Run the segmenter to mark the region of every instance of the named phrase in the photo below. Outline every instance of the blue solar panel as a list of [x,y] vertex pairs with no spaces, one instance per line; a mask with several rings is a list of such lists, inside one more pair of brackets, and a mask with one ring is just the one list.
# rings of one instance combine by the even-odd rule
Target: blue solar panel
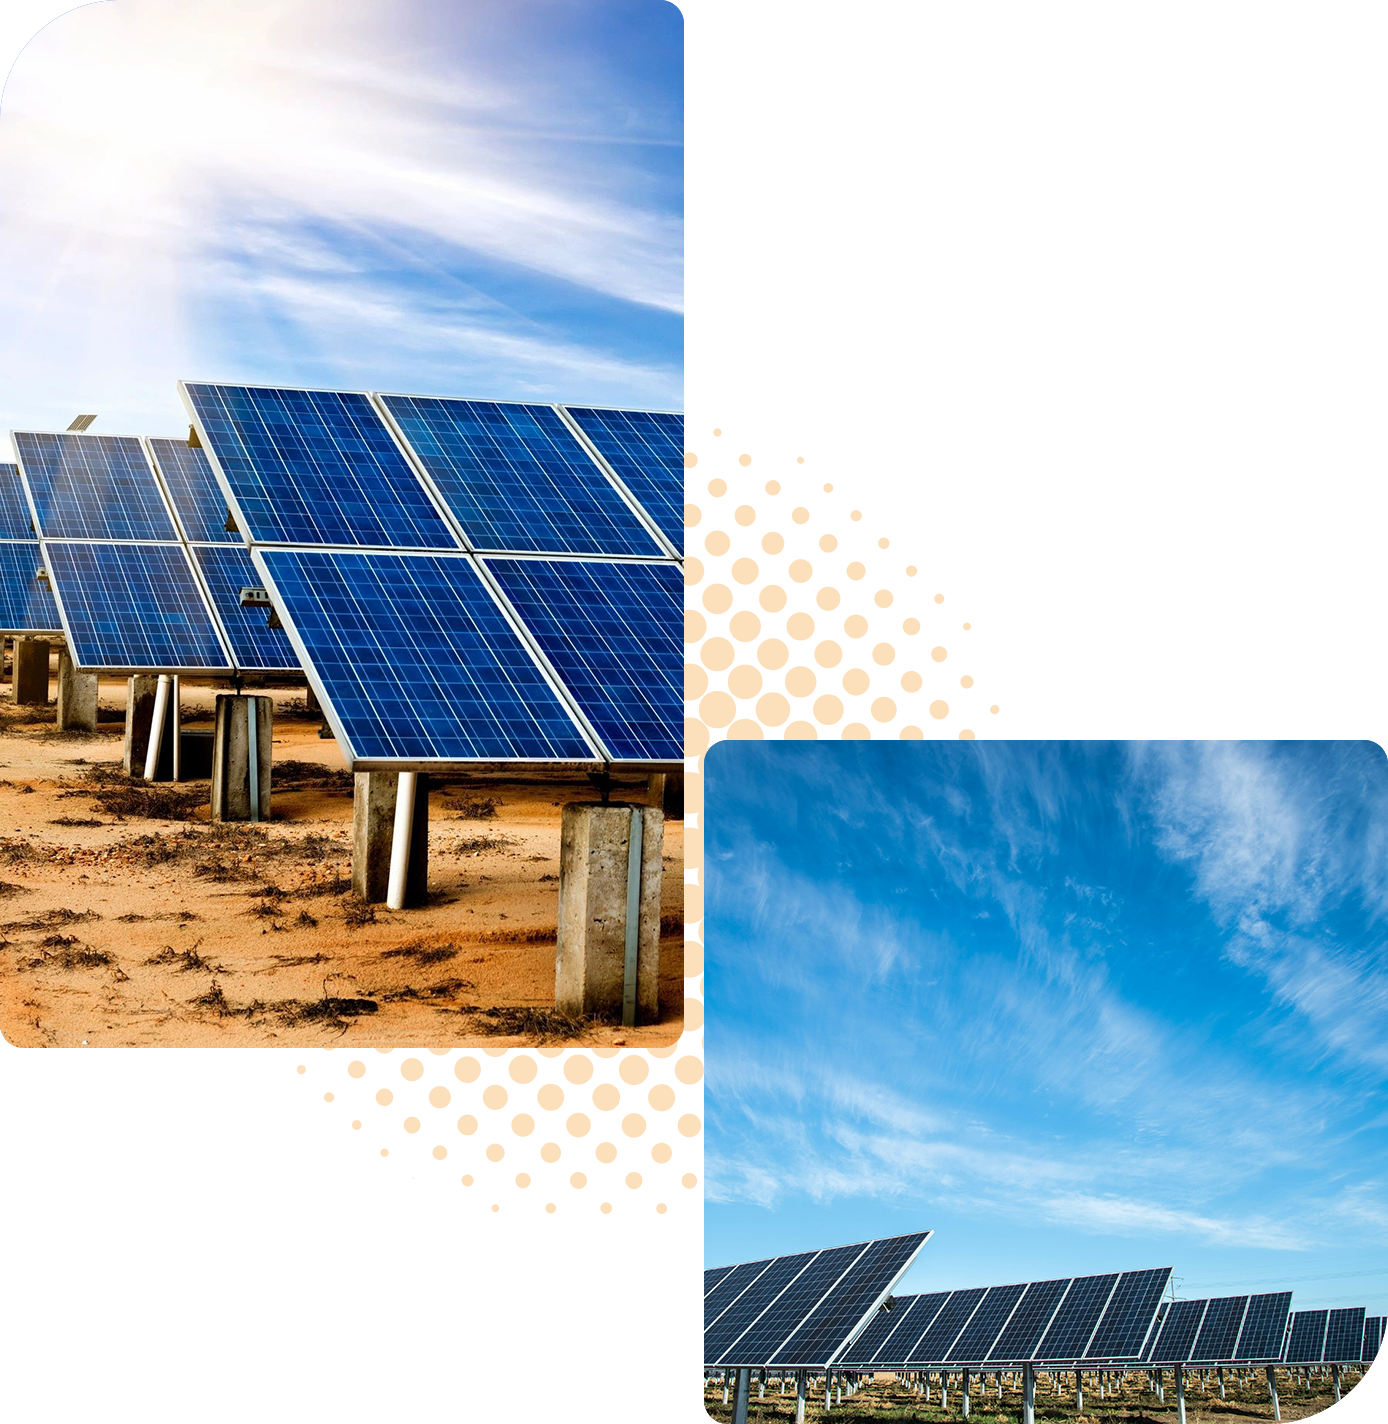
[[571,561],[490,559],[487,565],[558,675],[615,760],[677,761],[683,758],[682,620],[683,584],[678,565]]
[[1191,1352],[1208,1304],[1205,1299],[1175,1301],[1168,1307],[1162,1326],[1146,1358],[1157,1363],[1183,1363],[1191,1358]]
[[149,441],[151,451],[187,540],[200,543],[242,544],[240,535],[226,530],[227,501],[203,449],[188,446],[187,440],[156,438]]
[[711,1360],[719,1360],[761,1316],[775,1305],[780,1297],[811,1264],[819,1253],[811,1251],[773,1260],[768,1266],[705,1330],[705,1356]]
[[1087,1359],[1123,1359],[1139,1357],[1162,1296],[1169,1283],[1171,1267],[1124,1272],[1085,1353]]
[[1198,1336],[1192,1347],[1191,1359],[1204,1361],[1222,1361],[1232,1359],[1250,1298],[1245,1296],[1210,1299]]
[[204,446],[230,487],[241,533],[254,543],[453,549],[458,543],[368,397],[364,394],[181,383]]
[[29,540],[35,538],[31,523],[31,517],[17,465],[0,462],[0,540]]
[[1321,1362],[1330,1313],[1328,1309],[1293,1312],[1284,1358],[1290,1363],[1303,1364]]
[[1045,1360],[1065,1360],[1083,1357],[1093,1333],[1108,1304],[1119,1276],[1115,1273],[1074,1279],[1038,1349],[1037,1358]]
[[1026,1288],[1024,1283],[990,1288],[966,1326],[949,1348],[948,1359],[967,1363],[981,1361],[987,1358],[995,1341]]
[[1031,1283],[992,1350],[989,1358],[1001,1361],[1025,1361],[1033,1358],[1037,1347],[1071,1281],[1067,1278]]
[[44,559],[62,609],[64,624],[76,666],[89,669],[229,670],[228,661],[183,548],[177,545],[79,544],[48,541]]
[[284,629],[268,627],[268,610],[263,607],[242,608],[239,594],[244,587],[260,585],[261,579],[244,544],[228,546],[194,546],[191,552],[208,588],[213,608],[227,637],[237,668],[249,671],[298,670],[300,665]]
[[937,1292],[927,1294],[897,1297],[891,1310],[881,1310],[845,1355],[843,1363],[866,1365],[904,1361],[918,1338],[923,1334],[950,1293]]
[[38,523],[37,533],[44,538],[155,541],[176,539],[178,534],[140,440],[136,438],[78,434],[15,432],[12,437],[24,477],[31,492]]
[[1364,1307],[1332,1309],[1330,1313],[1322,1359],[1327,1363],[1343,1363],[1360,1360],[1366,1311]]
[[629,555],[653,555],[664,551],[551,406],[384,395],[382,402],[459,522],[471,547],[484,551]]
[[1362,1353],[1362,1359],[1366,1364],[1374,1361],[1381,1347],[1386,1323],[1388,1323],[1388,1316],[1366,1317]]
[[35,578],[36,570],[44,564],[38,541],[0,543],[0,633],[57,632],[62,627],[52,592]]
[[565,410],[674,547],[683,549],[684,461],[684,416],[679,414],[565,406]]
[[1241,1360],[1276,1360],[1281,1359],[1286,1337],[1286,1328],[1292,1296],[1291,1291],[1252,1295],[1233,1358]]
[[254,559],[271,587],[305,667],[317,677],[319,695],[352,760],[396,762],[524,760],[593,761],[596,756],[466,557],[257,549]]

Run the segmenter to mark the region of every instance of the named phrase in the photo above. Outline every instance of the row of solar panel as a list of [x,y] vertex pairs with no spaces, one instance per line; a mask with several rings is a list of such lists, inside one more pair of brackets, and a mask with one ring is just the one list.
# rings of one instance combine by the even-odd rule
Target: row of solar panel
[[1384,1317],[1368,1317],[1364,1307],[1303,1311],[1292,1314],[1282,1358],[1285,1363],[1298,1365],[1369,1362],[1375,1359],[1383,1338]]

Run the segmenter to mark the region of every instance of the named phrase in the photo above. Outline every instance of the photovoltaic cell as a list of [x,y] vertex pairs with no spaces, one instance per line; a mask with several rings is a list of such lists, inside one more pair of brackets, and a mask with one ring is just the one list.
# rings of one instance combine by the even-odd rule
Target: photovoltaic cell
[[461,526],[470,545],[479,551],[631,555],[651,555],[664,552],[552,406],[390,395],[380,399]]
[[486,565],[614,760],[682,760],[684,731],[682,671],[683,581],[677,565],[569,561],[489,559]]
[[1191,1350],[1198,1333],[1208,1302],[1201,1299],[1176,1301],[1169,1305],[1162,1326],[1147,1356],[1149,1360],[1159,1363],[1183,1363],[1191,1358]]
[[953,1292],[932,1323],[913,1348],[911,1359],[935,1362],[947,1359],[949,1350],[981,1302],[986,1292],[986,1288],[972,1288]]
[[1293,1292],[1285,1291],[1250,1296],[1248,1309],[1234,1354],[1235,1360],[1274,1361],[1281,1358],[1286,1339],[1286,1329]]
[[730,1349],[736,1349],[736,1343],[761,1315],[773,1307],[778,1298],[813,1261],[819,1252],[811,1251],[773,1260],[764,1272],[725,1309],[705,1331],[705,1352],[710,1359],[719,1359]]
[[191,552],[209,592],[213,608],[229,641],[236,667],[247,671],[298,670],[300,665],[284,629],[268,627],[268,610],[263,607],[243,608],[240,603],[241,588],[260,585],[260,576],[254,567],[249,550],[242,544],[215,546],[193,546]]
[[36,571],[43,563],[39,542],[33,540],[25,542],[0,543],[0,633],[55,632],[61,629],[58,611],[51,591],[36,580]]
[[704,1294],[706,1299],[719,1283],[738,1267],[707,1268],[704,1273]]
[[1291,1329],[1287,1337],[1284,1359],[1290,1363],[1303,1364],[1318,1363],[1322,1361],[1327,1327],[1330,1313],[1328,1309],[1294,1312],[1291,1317]]
[[1364,1307],[1331,1309],[1322,1359],[1327,1363],[1345,1363],[1359,1360],[1361,1353],[1366,1312]]
[[1075,1278],[1037,1351],[1038,1359],[1063,1360],[1082,1357],[1097,1324],[1106,1308],[1118,1279],[1118,1273]]
[[31,540],[35,538],[31,523],[31,517],[17,465],[8,463],[0,463],[0,540]]
[[46,563],[58,593],[75,665],[85,669],[229,670],[230,666],[183,548],[179,545],[83,544],[47,541]]
[[154,438],[149,443],[156,465],[168,491],[171,503],[189,541],[195,543],[242,544],[241,536],[226,529],[227,501],[204,451],[180,439]]
[[566,411],[676,549],[683,549],[684,439],[684,416],[679,414],[565,406]]
[[1374,1361],[1381,1346],[1387,1317],[1378,1316],[1366,1318],[1361,1359],[1366,1363]]
[[205,447],[231,489],[242,534],[254,543],[364,547],[455,549],[457,542],[369,398],[365,394],[190,383],[181,385]]
[[1123,1273],[1084,1356],[1090,1359],[1135,1359],[1140,1357],[1158,1306],[1170,1280],[1171,1267]]
[[1023,1283],[990,1288],[966,1326],[949,1349],[948,1359],[963,1362],[981,1362],[987,1358],[994,1342],[1026,1288]]
[[835,1283],[865,1252],[866,1242],[820,1251],[811,1264],[779,1298],[775,1310],[767,1312],[738,1340],[735,1357],[719,1356],[717,1362],[761,1364],[780,1360],[786,1342]]
[[51,539],[79,539],[157,541],[178,539],[177,532],[140,440],[133,437],[95,436],[82,434],[14,432],[12,440],[33,500],[40,536]]
[[905,1358],[915,1341],[929,1325],[935,1314],[948,1297],[948,1291],[895,1298],[893,1309],[881,1311],[846,1352],[845,1363],[871,1364]]
[[1223,1361],[1232,1359],[1250,1297],[1245,1295],[1210,1300],[1198,1335],[1192,1347],[1191,1359],[1203,1361]]
[[1058,1305],[1070,1284],[1069,1278],[1030,1283],[1027,1289],[991,1353],[991,1358],[1000,1361],[1024,1361],[1034,1358],[1038,1345]]
[[593,761],[595,755],[466,557],[293,550],[257,550],[254,557],[270,586],[304,665],[317,677],[322,700],[353,761],[454,762],[508,760]]
[[705,1296],[705,1325],[706,1329],[769,1266],[773,1257],[758,1262],[738,1264],[730,1268],[720,1268],[717,1280],[708,1289]]

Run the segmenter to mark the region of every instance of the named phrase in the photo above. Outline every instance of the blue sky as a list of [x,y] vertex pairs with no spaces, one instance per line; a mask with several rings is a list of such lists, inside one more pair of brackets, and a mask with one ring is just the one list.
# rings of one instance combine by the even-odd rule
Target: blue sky
[[682,403],[682,16],[661,0],[277,0],[117,0],[68,13],[39,34],[18,59],[0,102],[0,269],[6,272],[6,308],[0,323],[0,428],[62,426],[79,410],[100,411],[99,431],[171,434],[187,423],[174,384],[184,377],[679,408]]
[[720,743],[707,761],[707,1261],[710,1265],[928,1227],[936,1230],[901,1289],[950,1288],[1172,1264],[1184,1297],[1291,1287],[1297,1306],[1388,1304],[1388,764],[1371,743]]

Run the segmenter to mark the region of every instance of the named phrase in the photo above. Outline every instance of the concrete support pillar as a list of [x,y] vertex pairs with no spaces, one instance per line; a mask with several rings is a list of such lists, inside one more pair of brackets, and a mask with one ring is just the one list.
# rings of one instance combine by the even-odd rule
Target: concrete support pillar
[[1280,1421],[1280,1405],[1277,1387],[1275,1366],[1266,1366],[1266,1373],[1268,1388],[1272,1406],[1274,1421]]
[[[387,894],[394,830],[398,774],[394,772],[356,772],[354,779],[352,862],[352,889],[367,903],[384,903]],[[416,779],[410,855],[406,887],[406,905],[423,904],[427,897],[428,869],[428,777],[420,773]]]
[[216,696],[211,787],[211,821],[269,820],[271,811],[271,774],[273,703],[271,697],[224,693]]
[[[557,1010],[574,1015],[601,1014],[622,1018],[628,966],[628,892],[635,886],[634,922],[635,1022],[652,1023],[658,1019],[660,911],[664,817],[655,807],[571,803],[563,807],[562,818],[555,998]],[[640,860],[633,867],[631,855],[637,817],[640,824]]]
[[[128,679],[123,768],[128,775],[139,777],[144,775],[154,706],[159,678],[153,675],[136,675]],[[155,780],[169,780],[173,773],[173,743],[178,730],[179,710],[176,699],[171,699],[171,706],[165,717],[164,730],[155,776]]]
[[77,672],[67,648],[62,648],[59,655],[57,705],[57,726],[59,731],[95,731],[97,726],[98,680],[96,673]]
[[14,642],[12,685],[12,701],[18,705],[46,707],[49,699],[50,645],[47,639],[18,637]]
[[733,1424],[747,1424],[747,1418],[750,1388],[750,1369],[742,1368],[737,1371],[732,1416]]
[[668,820],[682,820],[685,814],[684,805],[684,772],[679,772],[653,773],[648,776],[648,803],[661,809]]

